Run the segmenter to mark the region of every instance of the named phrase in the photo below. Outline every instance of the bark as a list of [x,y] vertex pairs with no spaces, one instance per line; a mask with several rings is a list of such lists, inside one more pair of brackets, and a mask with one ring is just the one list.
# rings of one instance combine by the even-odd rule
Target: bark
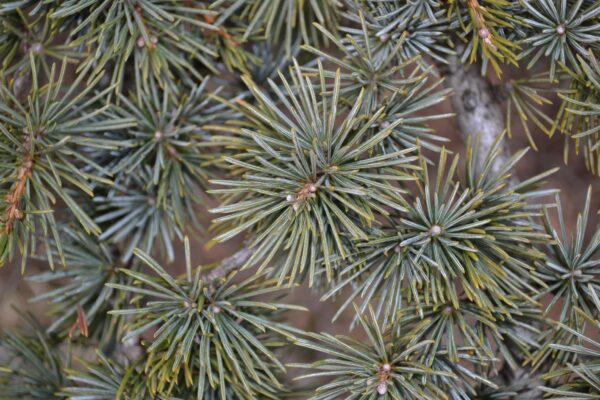
[[[460,134],[465,140],[471,135],[475,140],[479,134],[478,153],[478,170],[481,171],[482,164],[497,137],[506,129],[506,120],[501,102],[503,97],[495,87],[484,77],[480,73],[479,64],[463,64],[456,56],[451,58],[449,64],[439,64],[440,71],[446,78],[447,83],[454,91],[451,101],[456,116]],[[493,172],[498,170],[510,156],[510,151],[505,140],[503,153],[496,158],[492,168]],[[457,54],[462,53],[461,49],[457,49]]]

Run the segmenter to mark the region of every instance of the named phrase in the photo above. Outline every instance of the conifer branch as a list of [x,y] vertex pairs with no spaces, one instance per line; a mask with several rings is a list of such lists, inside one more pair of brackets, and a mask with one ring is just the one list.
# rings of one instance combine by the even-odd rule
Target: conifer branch
[[[600,172],[600,0],[26,0],[0,1],[0,265],[20,258],[23,269],[31,259],[46,259],[50,269],[25,278],[48,289],[29,300],[47,303],[52,321],[45,326],[25,315],[26,330],[0,332],[0,399],[91,400],[123,399],[274,400],[289,398],[377,400],[564,399],[600,398],[600,344],[592,339],[600,328],[600,225],[588,225],[597,208],[591,190],[575,223],[566,224],[557,190],[544,186],[556,168],[517,180],[514,171],[528,150],[509,151],[505,137],[518,127],[536,150],[531,129],[565,135],[565,156],[572,142],[592,173]],[[352,320],[362,337],[303,331],[287,324],[288,311],[307,311],[283,298],[292,287],[304,281],[325,301],[336,296],[340,306],[333,320]],[[192,265],[188,235],[206,230],[199,215],[209,204],[213,215],[210,244],[227,242],[241,248],[207,267]],[[324,357],[287,365],[306,369],[306,378],[327,381],[291,384],[285,363],[291,348],[320,353]],[[454,116],[466,146],[452,155],[446,148],[451,139],[431,123]],[[184,242],[185,274],[173,271],[177,240]],[[496,85],[491,74],[501,75],[509,65],[519,69],[512,80]],[[436,108],[452,93],[453,114]],[[557,116],[547,113],[556,92],[561,101]]]
[[[456,56],[453,56],[451,62],[447,64],[439,64],[440,69],[454,93],[451,97],[452,106],[456,115],[459,131],[463,139],[467,140],[470,135],[477,134],[479,139],[475,144],[477,148],[473,150],[480,154],[489,154],[495,145],[499,135],[503,135],[506,128],[504,113],[499,92],[486,77],[481,74],[479,65],[465,64],[461,63]],[[515,370],[506,364],[495,378],[494,382],[502,387],[509,388],[518,393],[521,399],[536,399],[542,396],[540,387],[543,383],[542,372],[532,372],[530,368],[519,368]],[[494,174],[501,170],[510,158],[511,154],[507,141],[503,138],[502,149],[493,160],[491,164],[491,172]],[[518,329],[525,341],[535,340],[536,332],[524,329]],[[476,170],[481,172],[484,168],[486,159],[478,156]],[[511,180],[512,186],[518,181],[514,175]],[[537,328],[541,328],[541,322],[531,324]],[[520,363],[524,362],[523,358],[516,360]],[[457,50],[458,54],[462,52],[462,48]]]

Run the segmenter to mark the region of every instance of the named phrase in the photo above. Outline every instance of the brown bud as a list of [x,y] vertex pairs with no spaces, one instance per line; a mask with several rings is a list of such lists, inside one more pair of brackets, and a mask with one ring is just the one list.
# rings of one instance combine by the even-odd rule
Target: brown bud
[[170,145],[168,147],[167,145],[167,150],[168,154],[172,157],[176,156],[178,153],[176,148]]

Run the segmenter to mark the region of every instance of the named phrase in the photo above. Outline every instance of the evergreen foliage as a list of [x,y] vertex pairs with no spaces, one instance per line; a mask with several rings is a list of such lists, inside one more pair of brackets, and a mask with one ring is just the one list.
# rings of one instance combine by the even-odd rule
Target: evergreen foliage
[[[558,168],[527,176],[517,176],[517,165],[528,158],[527,148],[507,155],[506,139],[523,134],[535,151],[543,136],[563,135],[566,161],[573,147],[592,174],[600,175],[600,2],[596,0],[39,0],[11,0],[0,3],[0,263],[20,270],[26,279],[46,288],[30,300],[47,306],[48,315],[38,320],[26,312],[20,329],[5,328],[0,337],[0,399],[203,399],[216,400],[306,398],[319,399],[600,399],[600,230],[590,188],[576,221],[567,221],[563,211],[564,196],[545,182]],[[314,312],[284,299],[304,283],[320,301],[338,301],[334,321],[350,315],[346,335],[308,332],[295,325],[295,313]],[[191,243],[240,245],[238,252],[206,266],[192,263]],[[500,126],[490,138],[483,126],[468,126],[464,148],[458,152],[442,126],[468,116],[483,115],[478,124]],[[320,357],[315,362],[291,362],[291,349]],[[477,104],[483,97],[493,97],[493,103]],[[453,79],[461,73],[473,82]]]
[[25,320],[27,330],[16,331],[8,333],[3,339],[3,349],[7,351],[7,358],[0,370],[0,384],[2,388],[2,398],[7,399],[28,398],[38,400],[53,398],[66,382],[63,370],[65,363],[59,348],[60,342],[48,336],[41,325],[30,315],[26,315]]
[[309,338],[298,342],[300,346],[315,349],[332,357],[304,367],[321,371],[303,377],[322,376],[335,378],[333,381],[316,389],[315,399],[326,399],[340,397],[362,399],[372,398],[374,393],[381,395],[389,394],[392,398],[413,398],[417,399],[438,398],[444,396],[444,388],[436,385],[432,381],[432,376],[450,374],[442,370],[438,371],[425,365],[421,360],[422,354],[421,348],[429,342],[412,343],[410,335],[400,336],[398,327],[393,324],[388,327],[389,331],[383,331],[374,320],[375,316],[371,313],[370,318],[365,320],[363,316],[358,316],[362,327],[367,334],[368,342],[360,342],[348,337],[333,337],[327,334],[317,335],[309,335]]

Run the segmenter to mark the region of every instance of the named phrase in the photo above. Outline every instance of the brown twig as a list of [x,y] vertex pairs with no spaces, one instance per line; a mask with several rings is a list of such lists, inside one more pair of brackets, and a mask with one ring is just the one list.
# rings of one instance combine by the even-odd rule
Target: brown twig
[[22,164],[17,171],[17,180],[10,192],[6,197],[8,204],[5,214],[5,219],[3,231],[4,234],[8,234],[12,232],[14,222],[21,219],[23,216],[23,212],[19,207],[21,200],[26,188],[28,179],[33,169],[33,161],[30,155],[27,152]]
[[493,38],[491,30],[488,27],[486,23],[485,16],[483,15],[482,8],[478,1],[479,0],[468,0],[468,6],[472,11],[475,17],[477,24],[477,32],[485,44],[495,49],[497,48],[493,43]]
[[[137,41],[138,47],[147,47],[150,52],[155,49],[158,43],[158,38],[152,34],[148,43],[145,39],[143,35]],[[138,14],[142,25],[145,32],[149,34],[151,33],[146,23],[142,7],[139,5],[135,5],[134,8],[135,12]]]

